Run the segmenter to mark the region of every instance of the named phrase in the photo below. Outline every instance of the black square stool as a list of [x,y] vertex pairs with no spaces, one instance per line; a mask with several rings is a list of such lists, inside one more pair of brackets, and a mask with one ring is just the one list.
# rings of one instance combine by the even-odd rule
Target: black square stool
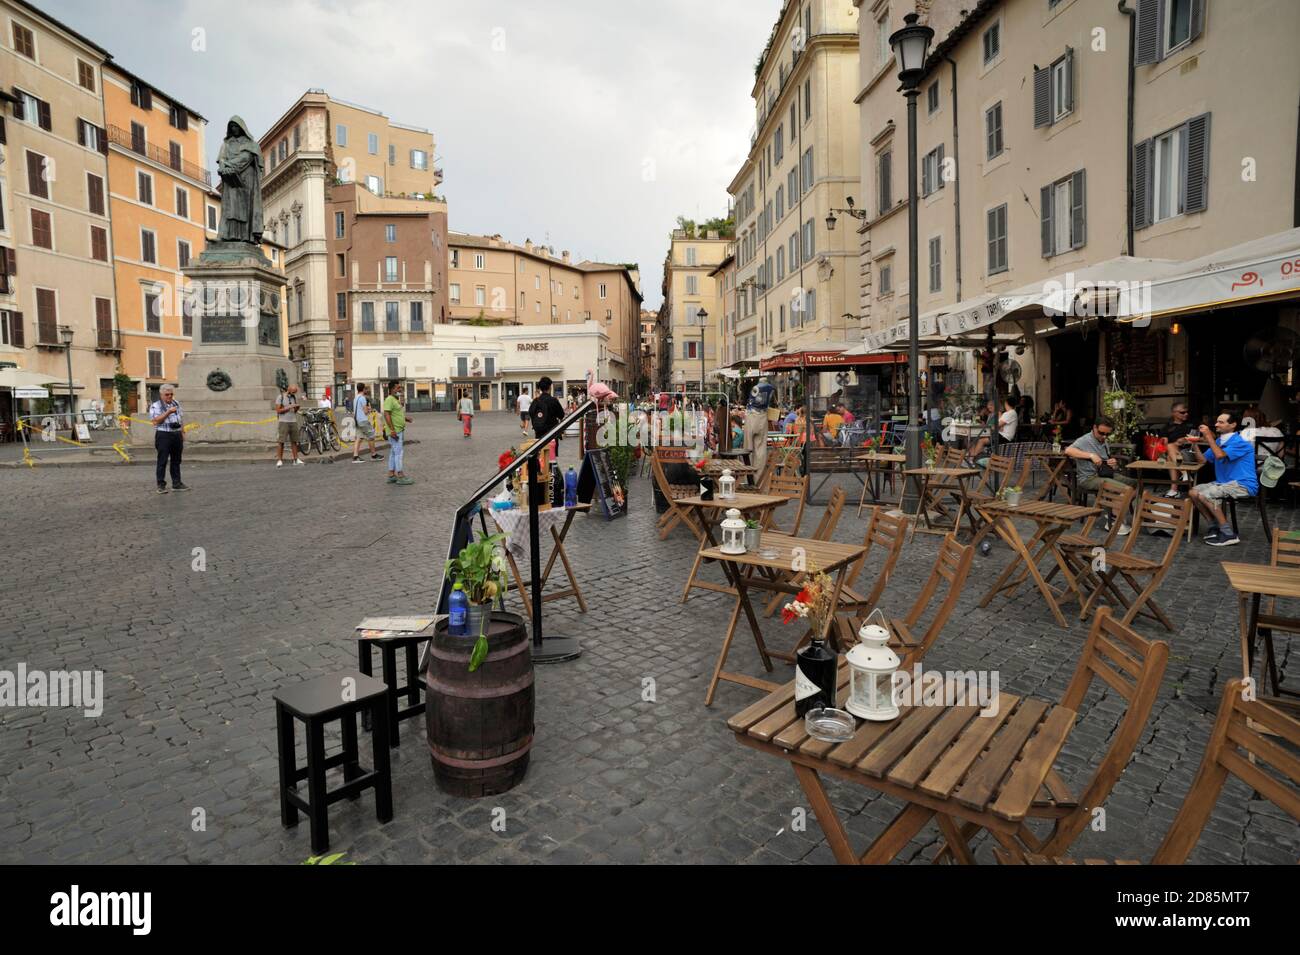
[[[425,713],[425,704],[419,695],[423,685],[418,672],[417,647],[431,638],[428,633],[377,638],[358,638],[358,665],[361,672],[369,677],[373,675],[373,648],[380,651],[383,681],[390,690],[388,709],[390,746],[399,747],[399,721]],[[400,688],[397,683],[397,650],[405,648],[406,684]],[[363,728],[370,729],[370,712],[363,712]],[[399,699],[406,698],[407,705],[399,708]]]
[[[342,671],[278,690],[275,694],[282,824],[287,827],[297,825],[299,808],[309,814],[312,854],[321,855],[329,848],[327,806],[342,799],[356,799],[366,788],[374,788],[377,817],[382,824],[392,820],[393,812],[389,754],[389,689],[384,683],[356,671]],[[358,712],[372,713],[374,768],[368,771],[360,767],[356,718]],[[336,720],[342,721],[343,751],[331,757],[325,757],[324,724]],[[294,718],[301,719],[306,724],[307,765],[301,769],[296,766]],[[331,792],[326,791],[326,770],[339,765],[343,766],[344,784]],[[300,793],[296,784],[306,777],[309,786],[306,800]]]

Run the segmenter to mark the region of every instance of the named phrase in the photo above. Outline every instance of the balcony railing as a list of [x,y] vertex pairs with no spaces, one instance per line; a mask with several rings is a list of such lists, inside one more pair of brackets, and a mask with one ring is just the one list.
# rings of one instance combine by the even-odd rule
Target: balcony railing
[[170,152],[132,135],[131,132],[115,126],[108,126],[109,142],[130,150],[155,162],[179,172],[193,180],[202,182],[206,185],[211,186],[211,174],[209,170],[190,162],[172,156]]
[[392,367],[386,365],[377,367],[376,379],[385,381],[392,380],[405,380],[407,377],[407,371],[406,366],[400,366]]

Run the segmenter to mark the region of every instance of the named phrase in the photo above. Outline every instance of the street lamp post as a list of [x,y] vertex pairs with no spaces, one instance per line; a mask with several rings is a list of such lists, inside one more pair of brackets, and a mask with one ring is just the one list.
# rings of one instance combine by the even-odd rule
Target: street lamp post
[[64,347],[68,372],[68,405],[70,430],[75,432],[75,411],[71,357],[71,346],[74,335],[73,329],[67,325],[62,325],[58,329],[61,343]]
[[700,390],[702,396],[705,389],[705,361],[704,357],[706,322],[708,315],[707,311],[702,306],[695,315],[700,321],[701,330],[700,337],[700,357],[701,367]]
[[[908,428],[906,438],[907,468],[920,468],[920,429],[921,413],[919,385],[919,334],[918,289],[919,252],[917,194],[917,100],[920,82],[925,74],[925,64],[933,30],[927,26],[919,25],[917,13],[909,13],[904,18],[905,26],[891,35],[888,40],[898,62],[900,86],[907,102],[909,312]],[[909,485],[906,481],[902,509],[906,512],[915,499],[905,491]],[[917,500],[913,506],[918,511],[920,504]]]

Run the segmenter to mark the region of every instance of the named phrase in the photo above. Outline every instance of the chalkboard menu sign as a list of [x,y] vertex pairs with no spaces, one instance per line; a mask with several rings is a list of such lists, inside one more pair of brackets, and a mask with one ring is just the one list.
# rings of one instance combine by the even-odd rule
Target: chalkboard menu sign
[[607,448],[597,448],[587,452],[584,456],[578,478],[578,499],[583,503],[592,503],[593,495],[599,498],[600,511],[607,521],[627,515],[622,490],[618,485]]
[[1121,379],[1127,386],[1160,385],[1165,384],[1165,334],[1164,330],[1140,329],[1112,329],[1107,332],[1106,346],[1108,367],[1120,373]]

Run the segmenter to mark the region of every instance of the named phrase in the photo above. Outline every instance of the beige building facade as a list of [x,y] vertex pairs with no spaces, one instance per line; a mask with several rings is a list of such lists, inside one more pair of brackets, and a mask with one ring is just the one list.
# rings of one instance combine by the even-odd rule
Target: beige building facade
[[826,217],[859,193],[859,115],[848,106],[858,85],[858,11],[853,5],[821,0],[787,0],[756,67],[753,90],[756,118],[748,156],[728,187],[735,211],[737,304],[730,363],[804,350],[857,343],[860,327],[857,315],[857,243],[851,229],[828,230]]
[[717,389],[715,370],[721,367],[720,357],[724,352],[723,333],[724,317],[722,271],[718,268],[731,252],[734,240],[711,231],[700,237],[677,228],[672,234],[664,269],[664,296],[667,351],[671,357],[666,384],[668,390],[692,393]]
[[[110,56],[104,49],[25,2],[0,0],[0,76],[5,77],[0,95],[0,227],[0,361],[49,377],[51,405],[18,401],[19,414],[68,408],[68,356],[72,359],[73,399],[77,408],[111,390],[118,359],[115,293],[107,193],[108,171],[102,91],[103,66]],[[0,391],[4,428],[11,433],[11,394]],[[72,335],[70,347],[62,343],[68,329]]]
[[[1284,248],[1297,225],[1296,102],[1300,100],[1300,67],[1289,48],[1300,31],[1300,6],[1279,0],[1247,5],[1200,0],[1136,0],[1126,8],[1077,0],[1006,0],[967,5],[937,2],[923,6],[937,35],[918,100],[919,275],[908,276],[906,114],[887,37],[916,5],[859,0],[861,88],[856,98],[862,131],[861,173],[866,220],[859,225],[859,308],[868,349],[906,344],[897,338],[913,293],[932,344],[921,364],[932,382],[983,392],[985,374],[995,370],[997,391],[1029,394],[1040,412],[1062,398],[1081,416],[1093,415],[1112,376],[1138,393],[1148,417],[1161,418],[1175,400],[1193,400],[1198,415],[1227,399],[1244,405],[1258,397],[1262,376],[1241,359],[1245,339],[1280,324],[1295,327],[1294,300],[1282,293],[1265,305],[1233,288],[1232,297],[1159,313],[1149,323],[1045,308],[1051,292],[1070,288],[1086,279],[1128,281],[1136,288],[1173,286],[1180,263],[1223,255],[1243,243],[1274,237]],[[1242,79],[1263,63],[1271,64],[1269,82],[1244,89]],[[980,309],[1006,316],[954,335]],[[977,352],[991,328],[996,336],[992,365]],[[949,347],[934,332],[946,317]]]
[[[308,90],[260,139],[264,160],[263,197],[264,226],[270,238],[285,249],[286,288],[285,302],[289,331],[289,357],[306,364],[305,381],[309,396],[319,397],[328,386],[337,394],[343,393],[353,371],[348,363],[352,318],[338,318],[337,290],[332,284],[335,251],[330,244],[337,240],[332,188],[359,186],[376,198],[421,199],[433,209],[437,204],[435,189],[442,177],[434,165],[434,140],[430,131],[391,121],[380,112],[330,97],[323,89]],[[344,338],[344,358],[338,358],[338,338]]]

